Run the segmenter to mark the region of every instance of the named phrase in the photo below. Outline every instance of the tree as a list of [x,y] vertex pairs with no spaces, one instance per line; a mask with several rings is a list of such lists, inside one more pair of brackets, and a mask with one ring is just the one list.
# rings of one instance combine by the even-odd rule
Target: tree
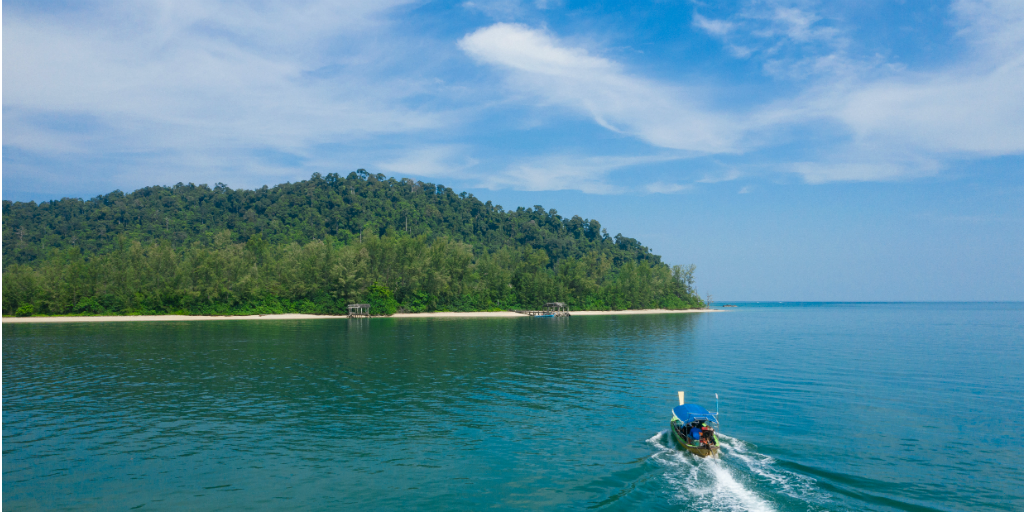
[[579,308],[699,307],[703,304],[693,289],[694,267],[670,267],[637,240],[619,234],[611,238],[597,221],[576,216],[567,219],[540,206],[510,210],[436,184],[394,179],[360,170],[342,178],[335,172],[308,180],[252,190],[179,183],[172,187],[149,187],[127,194],[117,191],[85,201],[74,199],[36,203],[3,202],[3,312],[11,315],[26,305],[43,314],[147,313],[238,314],[295,311],[331,313],[386,290],[399,309],[420,311],[535,308],[555,299]]

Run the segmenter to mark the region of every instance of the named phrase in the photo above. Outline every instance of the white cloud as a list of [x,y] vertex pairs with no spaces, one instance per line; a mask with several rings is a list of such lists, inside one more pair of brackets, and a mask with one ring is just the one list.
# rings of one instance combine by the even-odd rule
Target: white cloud
[[[75,165],[67,174],[39,171],[39,180],[86,181],[89,173],[113,176],[118,187],[195,179],[251,186],[350,163],[373,162],[390,173],[455,178],[493,188],[532,190],[580,190],[591,193],[678,191],[671,175],[649,185],[614,186],[612,176],[644,164],[705,155],[724,155],[731,169],[702,177],[697,184],[743,179],[765,169],[798,174],[810,183],[899,180],[937,174],[952,160],[1024,154],[1024,2],[1013,0],[956,0],[950,9],[951,20],[970,55],[961,61],[923,71],[873,55],[858,58],[849,51],[851,29],[812,2],[752,1],[731,16],[712,19],[695,12],[692,25],[721,41],[725,51],[760,64],[769,91],[786,89],[759,106],[738,107],[718,95],[721,88],[646,77],[623,58],[611,59],[603,49],[522,24],[496,23],[463,36],[455,47],[396,29],[392,20],[408,0],[328,2],[308,1],[274,4],[184,0],[143,3],[115,0],[91,3],[73,11],[14,3],[5,5],[4,148]],[[602,147],[600,155],[517,155],[500,163],[475,161],[469,154],[487,154],[467,132],[488,123],[537,128],[566,114],[591,121],[621,136],[615,146],[646,145],[627,156]],[[530,2],[511,1],[464,6],[504,19],[519,19]],[[458,51],[498,71],[505,89],[451,64],[465,60]],[[523,118],[482,117],[484,112],[512,104],[528,106]]]
[[461,4],[463,8],[480,12],[496,20],[509,20],[514,19],[523,15],[526,9],[521,0],[484,0],[476,2],[468,1]]
[[773,26],[769,33],[773,35],[778,32],[783,33],[792,40],[798,42],[808,42],[814,40],[833,40],[839,33],[832,27],[817,27],[813,26],[820,20],[819,16],[794,7],[776,6],[771,13],[762,17],[772,22]]
[[996,60],[1012,59],[1020,56],[1022,47],[1024,47],[1024,3],[1017,0],[955,0],[950,8],[960,24],[960,35],[970,41],[985,55]]
[[988,72],[944,72],[933,75],[870,83],[848,93],[835,115],[853,130],[857,140],[884,146],[896,144],[936,154],[963,152],[985,155],[1014,154],[1024,150],[1024,53],[1014,61],[1007,62]]
[[691,190],[695,187],[691,184],[667,183],[659,181],[648,184],[645,187],[646,191],[650,193],[670,194],[685,191]]
[[823,74],[844,70],[852,64],[845,56],[845,49],[849,44],[848,37],[829,20],[805,8],[796,6],[789,2],[771,1],[752,1],[728,19],[708,19],[696,11],[693,16],[693,26],[722,41],[726,49],[735,57],[745,59],[756,56],[761,58],[764,71],[773,76],[802,79]]
[[578,190],[586,193],[603,194],[621,193],[628,190],[609,184],[606,179],[611,172],[641,165],[675,160],[679,157],[663,155],[631,157],[611,156],[585,157],[566,155],[555,155],[511,165],[503,171],[479,177],[479,186],[490,189],[511,188],[517,190],[535,191],[548,190]]
[[745,46],[733,44],[727,44],[726,47],[729,52],[735,57],[740,58],[746,58],[753,54],[753,49]]
[[711,112],[705,105],[708,96],[695,88],[663,84],[627,73],[619,63],[593,54],[582,48],[567,45],[545,31],[516,24],[498,23],[469,34],[459,41],[459,46],[468,54],[480,62],[497,66],[505,70],[512,88],[534,95],[544,105],[565,107],[589,116],[600,125],[617,132],[637,137],[655,146],[701,153],[728,152],[735,151],[744,128],[741,121],[720,112]]
[[1024,148],[1024,58],[1024,5],[1019,2],[981,1],[962,1],[954,4],[953,12],[963,27],[960,32],[974,52],[967,60],[929,73],[898,72],[887,78],[834,86],[838,94],[821,94],[817,100],[824,109],[822,113],[842,122],[852,133],[852,141],[839,154],[846,156],[843,162],[831,157],[812,164],[799,164],[794,168],[810,182],[842,180],[868,181],[910,178],[938,174],[949,159],[1023,154]]
[[730,169],[725,172],[718,174],[712,174],[706,175],[701,179],[696,181],[699,183],[711,184],[736,180],[744,175],[738,170],[734,169]]
[[562,6],[564,0],[535,0],[534,5],[537,9],[544,10],[550,9]]
[[871,161],[860,158],[852,158],[846,161],[798,162],[791,165],[790,170],[801,175],[806,182],[812,184],[819,184],[840,181],[853,181],[857,182],[878,181],[891,181],[935,175],[941,168],[937,162],[909,162],[878,160]]
[[726,35],[734,29],[735,24],[726,20],[717,20],[709,19],[696,12],[693,17],[693,25],[712,35],[721,37]]
[[[1024,154],[1024,80],[1024,3],[1007,0],[958,0],[950,10],[973,53],[967,60],[924,73],[909,71],[901,64],[891,66],[875,55],[859,62],[845,53],[849,41],[840,28],[827,24],[824,17],[785,3],[756,2],[727,19],[716,21],[729,30],[708,29],[707,19],[695,14],[694,25],[721,39],[729,50],[743,59],[757,53],[767,74],[785,79],[810,80],[803,93],[751,112],[762,136],[779,127],[835,123],[850,135],[846,143],[838,142],[818,160],[781,164],[778,168],[802,174],[808,182],[893,180],[933,175],[942,171],[944,159]],[[731,49],[741,44],[751,51],[738,54]],[[805,49],[797,53],[783,51],[794,45]],[[752,134],[748,139],[771,142]]]
[[407,152],[400,157],[378,163],[377,166],[383,170],[399,175],[411,175],[429,177],[466,177],[465,171],[479,163],[479,161],[466,155],[467,148],[459,145],[435,145],[417,148]]
[[[988,4],[983,7],[1003,9],[996,15],[977,6],[978,2],[962,2],[956,11],[965,19],[964,37],[982,33],[971,27],[982,23],[988,28],[974,40],[984,48],[994,48],[988,69],[975,62],[921,75],[891,67],[884,79],[873,78],[877,62],[856,63],[840,53],[846,41],[838,29],[820,25],[821,16],[786,6],[741,13],[742,19],[766,21],[758,37],[781,37],[796,44],[816,44],[832,53],[786,61],[766,60],[766,70],[780,65],[778,73],[817,77],[798,96],[756,107],[743,114],[712,108],[713,101],[696,88],[658,82],[628,72],[622,64],[561,40],[546,31],[513,24],[499,23],[466,35],[458,45],[477,61],[503,69],[510,90],[533,99],[540,108],[563,107],[589,116],[597,123],[612,131],[637,138],[653,146],[688,151],[690,155],[747,152],[789,140],[787,129],[831,125],[846,134],[846,140],[837,140],[815,160],[800,159],[776,164],[777,170],[800,173],[808,182],[892,180],[932,175],[942,170],[942,158],[1024,153],[1024,56],[1016,30],[1024,16],[1019,8]],[[723,20],[712,20],[696,15],[693,23],[711,33],[730,37],[739,27]],[[561,187],[535,167],[523,166],[520,170],[535,187]],[[713,182],[720,177],[705,177],[703,182]]]
[[[406,99],[439,89],[432,81],[406,76],[396,80],[386,76],[388,66],[406,59],[392,47],[361,41],[388,31],[388,13],[406,0],[330,2],[313,1],[263,4],[174,0],[166,2],[100,2],[74,11],[5,9],[4,24],[4,116],[9,128],[4,136],[4,146],[47,155],[94,155],[98,153],[134,155],[150,168],[179,168],[198,163],[208,166],[199,173],[266,165],[246,154],[268,148],[308,158],[311,148],[381,134],[411,133],[450,124],[455,113],[410,107]],[[84,130],[73,129],[80,121],[89,124]]]

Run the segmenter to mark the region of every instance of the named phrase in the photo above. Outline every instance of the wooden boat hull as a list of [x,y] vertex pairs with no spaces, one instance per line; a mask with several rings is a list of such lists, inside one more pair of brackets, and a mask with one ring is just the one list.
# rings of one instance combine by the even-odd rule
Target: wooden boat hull
[[718,457],[719,445],[716,444],[706,448],[702,446],[695,446],[688,443],[686,439],[679,434],[674,425],[670,423],[670,431],[674,440],[677,444],[691,453],[700,457]]

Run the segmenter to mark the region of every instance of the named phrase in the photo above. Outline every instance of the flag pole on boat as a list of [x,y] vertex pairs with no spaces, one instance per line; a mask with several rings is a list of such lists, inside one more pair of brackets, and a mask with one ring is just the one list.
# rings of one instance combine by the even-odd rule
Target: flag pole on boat
[[679,403],[679,405],[684,405],[684,391],[678,391]]
[[717,393],[715,393],[716,399],[716,411],[715,415],[716,419],[719,414],[719,398]]

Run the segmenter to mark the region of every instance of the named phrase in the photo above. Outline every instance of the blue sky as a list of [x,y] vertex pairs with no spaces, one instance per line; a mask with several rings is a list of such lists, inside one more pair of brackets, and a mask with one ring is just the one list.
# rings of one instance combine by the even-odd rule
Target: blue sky
[[3,2],[3,199],[22,201],[85,196],[158,184],[223,182],[235,188],[250,188],[358,169],[446,184],[508,207],[538,205],[597,219],[612,232],[637,237],[671,263],[696,263],[699,289],[723,300],[1024,300],[1024,2],[1009,0],[815,2],[811,1],[663,2],[347,2],[135,1],[65,2],[36,0]]

